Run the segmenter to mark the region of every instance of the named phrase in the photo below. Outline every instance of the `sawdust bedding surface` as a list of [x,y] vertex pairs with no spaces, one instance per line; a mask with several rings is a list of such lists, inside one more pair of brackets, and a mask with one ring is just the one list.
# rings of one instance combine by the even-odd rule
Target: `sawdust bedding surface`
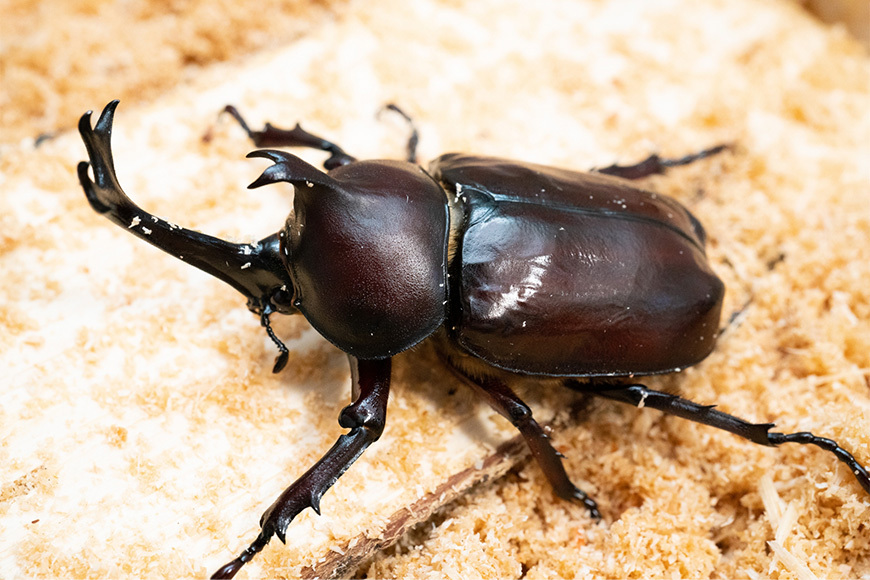
[[[290,205],[291,187],[244,190],[264,166],[242,158],[250,146],[239,129],[216,113],[231,101],[257,124],[303,122],[360,157],[401,157],[406,131],[399,119],[373,115],[386,102],[400,103],[421,127],[423,160],[449,150],[480,152],[581,169],[640,159],[652,152],[676,156],[724,141],[737,144],[732,152],[643,182],[688,204],[708,228],[710,261],[727,286],[724,319],[738,311],[710,358],[690,370],[644,381],[750,419],[835,438],[866,464],[870,462],[870,259],[870,63],[866,52],[840,29],[824,27],[787,2],[553,2],[544,10],[523,2],[358,1],[238,13],[227,3],[210,3],[209,19],[197,19],[205,3],[136,2],[137,10],[120,12],[121,3],[78,3],[65,12],[52,4],[3,3],[4,30],[31,28],[29,47],[3,48],[0,228],[2,399],[0,410],[0,577],[203,577],[253,540],[260,512],[341,433],[335,418],[349,397],[347,360],[296,317],[274,321],[293,357],[282,375],[269,374],[275,350],[235,291],[142,243],[92,212],[75,181],[74,166],[85,154],[77,135],[66,131],[34,148],[36,134],[72,126],[82,111],[122,96],[113,139],[116,166],[126,191],[145,208],[172,221],[233,240],[256,239],[278,230]],[[542,420],[554,424],[554,440],[573,479],[599,502],[605,520],[595,524],[581,507],[558,500],[520,446],[494,452],[515,433],[440,365],[427,344],[397,358],[386,433],[323,499],[320,518],[308,510],[289,528],[287,546],[275,540],[239,577],[279,577],[335,571],[366,577],[851,578],[870,576],[870,500],[831,455],[798,445],[772,451],[679,419],[524,384],[516,386]],[[195,30],[213,41],[185,54],[181,30]],[[226,22],[233,42],[214,41],[212,22]],[[288,42],[269,20],[293,21]],[[314,164],[322,154],[299,152]],[[477,479],[491,479],[463,493]]]

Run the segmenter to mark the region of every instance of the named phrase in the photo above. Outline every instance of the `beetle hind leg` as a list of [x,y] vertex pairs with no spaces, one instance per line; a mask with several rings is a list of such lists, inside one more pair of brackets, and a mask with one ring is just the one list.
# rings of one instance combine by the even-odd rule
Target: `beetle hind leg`
[[288,130],[275,127],[267,122],[262,130],[252,130],[237,109],[231,105],[227,105],[222,112],[230,115],[236,120],[256,147],[301,147],[317,149],[328,152],[332,155],[324,163],[324,167],[328,170],[357,160],[347,153],[338,145],[306,131],[297,123],[293,129]]
[[594,169],[596,173],[601,173],[632,180],[646,177],[656,174],[663,174],[668,168],[686,165],[717,154],[731,148],[731,145],[723,144],[675,159],[669,158],[663,158],[654,153],[639,163],[629,165],[611,165],[607,167]]
[[460,374],[470,382],[491,407],[508,420],[519,430],[535,459],[557,495],[563,499],[582,502],[594,519],[601,519],[601,514],[595,501],[572,483],[564,468],[561,454],[553,447],[547,434],[533,417],[530,408],[502,381],[494,377],[476,378],[456,368]]
[[850,453],[833,440],[817,436],[808,432],[801,432],[788,434],[769,431],[775,425],[771,423],[752,423],[715,409],[713,405],[702,405],[672,394],[656,391],[640,384],[618,385],[594,383],[581,383],[569,379],[565,384],[574,390],[629,404],[640,408],[647,407],[726,431],[758,444],[767,446],[776,447],[785,443],[794,443],[814,445],[832,453],[847,466],[863,489],[870,495],[870,472]]

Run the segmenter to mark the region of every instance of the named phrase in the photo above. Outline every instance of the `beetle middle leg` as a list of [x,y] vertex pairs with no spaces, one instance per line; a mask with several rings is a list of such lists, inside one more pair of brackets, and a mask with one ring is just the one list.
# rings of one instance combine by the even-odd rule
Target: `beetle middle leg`
[[552,445],[546,433],[533,417],[531,409],[512,391],[504,381],[491,376],[481,378],[473,377],[459,369],[455,369],[470,382],[491,407],[508,420],[519,430],[535,459],[541,468],[557,495],[566,500],[579,500],[586,506],[593,518],[602,519],[596,502],[572,483],[564,468],[561,455]]
[[354,157],[348,154],[339,145],[305,131],[297,122],[294,128],[289,130],[277,128],[267,122],[262,130],[252,130],[242,116],[234,106],[228,104],[223,111],[233,117],[247,134],[256,147],[302,147],[322,150],[332,154],[323,164],[327,170],[356,161]]
[[611,165],[607,167],[594,169],[596,173],[601,173],[632,180],[646,177],[656,174],[663,174],[668,168],[686,165],[717,154],[729,149],[731,145],[723,144],[675,159],[661,157],[656,154],[651,155],[639,163],[628,165]]
[[255,541],[235,559],[218,570],[211,578],[233,578],[240,568],[265,547],[275,534],[284,543],[287,526],[303,509],[310,507],[320,514],[319,504],[322,496],[366,449],[380,437],[385,425],[391,373],[391,359],[371,360],[359,360],[349,355],[352,370],[354,402],[342,410],[339,416],[339,424],[351,432],[342,435],[325,455],[280,495],[273,505],[265,511],[260,521],[261,531]]
[[757,444],[774,447],[787,443],[811,444],[832,453],[842,462],[846,464],[863,489],[870,494],[870,472],[856,460],[854,456],[833,440],[817,436],[809,432],[787,433],[770,432],[774,423],[752,423],[726,413],[716,410],[714,405],[702,405],[675,395],[654,390],[640,384],[617,385],[594,383],[582,383],[568,379],[565,383],[571,389],[640,407],[648,407],[689,420],[727,431]]

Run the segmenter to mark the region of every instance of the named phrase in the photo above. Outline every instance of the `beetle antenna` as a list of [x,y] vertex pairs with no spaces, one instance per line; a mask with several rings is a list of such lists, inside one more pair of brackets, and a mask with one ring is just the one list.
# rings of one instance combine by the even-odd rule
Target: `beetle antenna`
[[277,347],[280,352],[280,354],[276,357],[272,372],[275,373],[279,373],[287,364],[289,357],[289,351],[282,341],[277,337],[272,328],[269,319],[270,312],[264,311],[261,315],[261,325],[265,328],[268,335]]
[[396,113],[405,119],[411,129],[411,134],[409,137],[406,147],[407,155],[406,160],[411,163],[417,163],[417,155],[416,151],[419,141],[419,133],[412,118],[400,108],[396,105],[392,103],[388,103],[381,108],[378,112],[378,118],[383,111],[388,110]]

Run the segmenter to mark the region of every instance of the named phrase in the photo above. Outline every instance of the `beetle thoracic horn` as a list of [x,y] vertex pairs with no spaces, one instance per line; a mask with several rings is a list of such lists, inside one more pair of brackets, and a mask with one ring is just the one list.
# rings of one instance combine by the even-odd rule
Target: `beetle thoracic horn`
[[308,188],[317,185],[332,188],[337,186],[337,182],[325,173],[294,155],[282,151],[265,149],[253,151],[246,156],[250,158],[265,158],[271,160],[274,164],[265,169],[259,178],[247,187],[252,189],[280,181],[285,181],[296,184],[304,183]]

